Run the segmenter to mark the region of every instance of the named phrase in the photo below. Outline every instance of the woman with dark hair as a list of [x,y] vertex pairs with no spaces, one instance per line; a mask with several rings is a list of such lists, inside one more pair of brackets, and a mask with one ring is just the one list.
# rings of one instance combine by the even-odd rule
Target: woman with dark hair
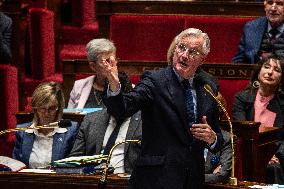
[[17,131],[16,134],[16,140],[13,152],[13,158],[21,161],[26,164],[28,168],[33,168],[44,167],[48,165],[53,161],[57,160],[62,159],[68,156],[73,146],[74,141],[79,128],[78,123],[72,122],[71,127],[65,128],[50,128],[32,129],[34,127],[40,126],[47,125],[53,122],[56,122],[62,119],[64,105],[65,105],[63,92],[59,83],[53,82],[40,84],[33,93],[31,103],[34,114],[34,117],[32,122],[17,125],[17,128],[24,128],[31,127],[31,129]]
[[[249,86],[244,90],[236,94],[235,99],[233,106],[233,119],[239,121],[248,120],[262,123],[260,127],[277,127],[282,128],[284,121],[284,80],[283,75],[284,63],[284,59],[275,55],[273,55],[266,58],[262,59],[259,63],[252,76]],[[275,183],[284,184],[284,167],[280,167],[284,162],[284,151],[282,150],[284,143],[280,142],[278,150],[274,156],[271,159],[268,165],[267,183]]]
[[244,90],[236,94],[235,99],[233,106],[233,119],[241,121],[246,120],[261,122],[261,126],[270,127],[268,126],[282,127],[284,119],[284,77],[283,79],[282,74],[284,67],[284,60],[276,55],[270,56],[270,57],[263,59],[259,62],[257,67],[253,73],[249,86]]

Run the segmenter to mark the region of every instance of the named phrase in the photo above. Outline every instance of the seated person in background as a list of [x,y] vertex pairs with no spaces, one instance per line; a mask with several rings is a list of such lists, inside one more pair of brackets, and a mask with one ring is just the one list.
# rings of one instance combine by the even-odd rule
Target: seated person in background
[[[204,153],[205,161],[205,182],[208,183],[219,183],[217,182],[227,183],[228,179],[231,175],[232,167],[232,151],[230,137],[230,133],[224,130],[221,130],[223,136],[224,142],[223,146],[220,151],[214,154],[206,149],[205,149]],[[236,138],[234,135],[234,145],[235,147]]]
[[[11,51],[11,44],[12,26],[12,19],[4,14],[5,13],[0,12],[0,62],[1,64],[6,63],[11,63],[12,54]],[[2,3],[2,0],[0,0],[0,7]]]
[[269,184],[274,184],[272,183],[280,184],[284,184],[284,142],[283,140],[278,144],[278,148],[275,154],[271,159],[268,164],[267,170],[266,181]]
[[255,20],[248,22],[244,27],[243,31],[243,35],[240,42],[238,52],[232,60],[232,62],[237,63],[246,63],[253,64],[257,63],[260,59],[268,56],[272,53],[283,56],[284,54],[284,32],[283,34],[284,28],[284,0],[264,0],[264,9],[266,13],[266,17],[261,17]]
[[86,45],[87,57],[91,70],[94,71],[94,75],[76,81],[70,94],[70,100],[69,98],[68,108],[93,108],[104,107],[101,96],[103,92],[105,85],[106,81],[106,77],[103,73],[101,66],[104,61],[108,61],[111,56],[115,58],[116,56],[116,48],[112,42],[107,39],[100,38],[102,39],[93,39]]
[[[240,121],[247,120],[251,121],[260,122],[262,128],[263,126],[270,127],[282,127],[284,122],[284,77],[282,76],[284,67],[284,60],[276,55],[271,56],[263,59],[258,63],[258,67],[254,72],[252,76],[250,84],[248,88],[236,94],[235,99],[233,106],[233,119]],[[277,163],[278,159],[277,156],[273,156],[272,160],[270,161],[269,166],[273,166],[274,162]],[[281,177],[284,178],[284,175]],[[273,160],[277,159],[277,161]]]
[[[70,156],[83,156],[87,155],[108,154],[110,149],[114,144],[107,144],[110,139],[113,132],[118,128],[118,134],[114,141],[115,143],[126,140],[135,139],[142,140],[142,130],[141,126],[142,124],[140,112],[136,113],[130,118],[120,121],[122,122],[121,126],[116,124],[117,121],[113,117],[108,114],[106,108],[101,111],[92,113],[86,115],[81,125],[72,150],[71,151]],[[135,143],[130,143],[126,144],[122,144],[118,146],[114,149],[110,164],[112,166],[115,168],[114,173],[126,173],[131,174],[136,160],[140,152],[140,145]],[[127,92],[131,90],[132,86],[126,74],[124,77],[121,77],[121,86],[123,91]]]
[[[68,156],[72,148],[79,127],[77,123],[72,122],[72,126],[68,128],[34,129],[30,129],[16,132],[16,139],[14,148],[13,153],[13,158],[21,161],[26,164],[28,168],[33,168],[44,167],[48,165],[53,161],[57,160],[62,159]],[[37,87],[33,93],[31,103],[34,114],[33,122],[17,125],[17,128],[22,128],[39,126],[46,125],[50,123],[58,121],[62,118],[64,105],[65,105],[63,92],[59,83],[51,82],[41,84]]]

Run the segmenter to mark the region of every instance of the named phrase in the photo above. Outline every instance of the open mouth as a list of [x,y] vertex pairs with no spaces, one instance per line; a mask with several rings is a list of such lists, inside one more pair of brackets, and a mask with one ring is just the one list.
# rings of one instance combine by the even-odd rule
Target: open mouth
[[179,64],[183,67],[188,67],[187,63],[183,61],[180,61]]

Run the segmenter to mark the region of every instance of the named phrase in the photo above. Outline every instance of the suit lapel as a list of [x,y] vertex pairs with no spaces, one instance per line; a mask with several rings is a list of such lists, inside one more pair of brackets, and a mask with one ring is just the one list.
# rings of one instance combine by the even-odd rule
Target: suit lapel
[[23,160],[28,166],[29,162],[30,155],[32,151],[32,150],[35,137],[35,135],[31,133],[24,132],[23,134],[23,138],[22,151],[24,160]]
[[259,23],[256,28],[258,28],[258,31],[257,32],[253,31],[252,30],[253,34],[252,36],[251,34],[251,42],[252,40],[251,44],[253,45],[252,52],[253,50],[252,55],[258,54],[258,52],[260,48],[262,42],[263,36],[267,27],[267,19],[265,19],[267,18],[263,19],[263,21],[259,22]]
[[95,121],[93,127],[95,128],[91,128],[90,131],[92,131],[92,135],[94,135],[90,137],[94,139],[95,139],[96,151],[95,153],[98,154],[102,153],[101,152],[103,143],[106,130],[108,126],[110,117],[107,112],[106,109],[102,109],[103,113],[101,114],[97,114],[99,115],[95,117]]
[[[136,130],[137,130],[140,122],[141,121],[140,117],[141,115],[139,111],[138,113],[134,114],[131,118],[128,128],[127,135],[126,133],[126,138],[125,140],[137,139],[135,138],[133,138]],[[124,148],[125,154],[126,154],[129,148],[129,143],[126,143]]]
[[94,76],[92,76],[92,78],[91,76],[82,88],[81,93],[81,94],[77,108],[84,108],[84,107],[89,96],[90,92],[91,91],[94,80]]
[[67,133],[55,133],[53,137],[53,143],[52,152],[52,156],[51,160],[53,161],[58,160],[64,158],[59,155],[61,154],[65,154],[61,152],[65,150],[64,148],[63,150],[63,146],[65,139],[65,134]]
[[174,72],[172,67],[170,66],[168,66],[165,72],[165,76],[163,77],[167,78],[166,84],[165,84],[168,90],[170,97],[171,101],[173,104],[173,108],[175,108],[178,113],[180,119],[182,120],[184,129],[187,129],[187,122],[185,118],[187,117],[186,112],[185,99],[182,86]]

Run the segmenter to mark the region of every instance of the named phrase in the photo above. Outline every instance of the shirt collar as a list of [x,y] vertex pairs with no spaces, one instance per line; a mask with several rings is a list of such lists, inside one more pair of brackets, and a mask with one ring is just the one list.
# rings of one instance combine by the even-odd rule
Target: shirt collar
[[45,136],[47,137],[52,136],[57,133],[63,133],[67,132],[67,128],[55,128],[52,132],[47,135],[43,135],[40,133],[39,133],[37,129],[33,129],[31,128],[35,127],[35,126],[34,122],[30,127],[31,129],[29,129],[25,130],[25,132],[33,134],[31,133],[33,133],[38,136]]
[[[173,70],[178,79],[180,83],[184,80],[186,80],[180,76],[176,71],[173,66]],[[191,86],[192,86],[193,82],[193,79],[194,77],[190,78],[188,80]],[[194,74],[194,76],[195,76],[195,75]]]
[[[284,23],[281,24],[281,25],[276,28],[279,32],[280,33],[284,32]],[[267,32],[269,32],[272,28],[269,22],[268,23]]]

